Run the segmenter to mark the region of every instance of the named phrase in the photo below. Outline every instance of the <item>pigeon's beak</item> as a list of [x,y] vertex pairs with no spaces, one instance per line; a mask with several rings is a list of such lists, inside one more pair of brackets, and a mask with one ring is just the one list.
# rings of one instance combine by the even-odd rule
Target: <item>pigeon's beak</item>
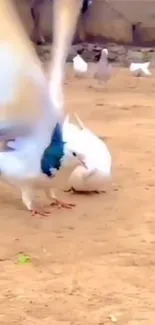
[[80,162],[82,166],[86,168],[87,170],[87,166],[85,162],[81,159],[79,159]]

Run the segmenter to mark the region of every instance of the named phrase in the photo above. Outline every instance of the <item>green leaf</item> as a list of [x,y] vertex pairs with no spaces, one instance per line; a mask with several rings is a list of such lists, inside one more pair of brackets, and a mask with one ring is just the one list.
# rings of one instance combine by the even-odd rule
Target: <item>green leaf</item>
[[27,255],[23,255],[25,254],[21,255],[18,257],[18,263],[21,264],[27,264],[31,262],[30,257]]

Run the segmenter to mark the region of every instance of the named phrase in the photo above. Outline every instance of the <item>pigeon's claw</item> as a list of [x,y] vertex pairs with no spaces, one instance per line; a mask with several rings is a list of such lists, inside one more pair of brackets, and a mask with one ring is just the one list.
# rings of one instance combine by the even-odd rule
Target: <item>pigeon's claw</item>
[[40,207],[38,208],[33,208],[31,211],[31,215],[34,216],[46,217],[51,213],[49,212],[44,210],[44,209]]
[[71,209],[75,206],[77,206],[75,204],[71,203],[67,203],[57,199],[53,199],[55,200],[51,203],[51,206],[56,206],[60,209],[61,208]]
[[72,187],[63,191],[67,193],[71,192],[72,194],[78,192]]

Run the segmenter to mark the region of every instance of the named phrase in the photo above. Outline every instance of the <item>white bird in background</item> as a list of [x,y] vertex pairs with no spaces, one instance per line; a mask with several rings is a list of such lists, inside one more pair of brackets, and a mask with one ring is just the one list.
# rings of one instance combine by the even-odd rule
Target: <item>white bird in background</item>
[[70,188],[68,191],[72,190],[75,192],[86,192],[84,193],[98,192],[102,191],[104,186],[110,179],[111,174],[112,160],[111,155],[105,143],[101,140],[95,135],[87,128],[85,126],[76,114],[76,117],[79,125],[80,133],[78,136],[78,141],[81,137],[81,151],[83,146],[85,158],[84,162],[87,167],[81,165],[76,167],[71,174],[68,180],[68,184]]
[[99,80],[104,80],[102,81],[107,82],[109,79],[111,75],[112,69],[111,65],[108,62],[108,50],[106,49],[102,49],[101,54],[101,56],[99,60],[96,65],[96,69],[95,70],[97,71],[94,71],[94,77]]
[[86,74],[88,69],[88,63],[86,62],[85,61],[78,53],[73,59],[73,68],[75,72],[75,73],[77,76],[81,76]]
[[151,75],[151,72],[149,70],[150,62],[146,62],[142,63],[131,63],[129,68],[131,73],[135,76],[138,77],[143,76],[147,76]]

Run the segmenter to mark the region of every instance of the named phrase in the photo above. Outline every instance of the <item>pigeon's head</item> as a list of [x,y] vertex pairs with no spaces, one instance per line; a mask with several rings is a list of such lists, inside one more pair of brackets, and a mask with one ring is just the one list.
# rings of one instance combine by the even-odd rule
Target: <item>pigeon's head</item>
[[108,55],[108,49],[104,48],[103,50],[102,48],[102,54],[106,55],[107,57]]
[[105,60],[106,59],[107,61],[108,57],[108,51],[105,47],[105,49],[102,49],[101,52],[101,58],[99,59],[103,60],[104,59]]

